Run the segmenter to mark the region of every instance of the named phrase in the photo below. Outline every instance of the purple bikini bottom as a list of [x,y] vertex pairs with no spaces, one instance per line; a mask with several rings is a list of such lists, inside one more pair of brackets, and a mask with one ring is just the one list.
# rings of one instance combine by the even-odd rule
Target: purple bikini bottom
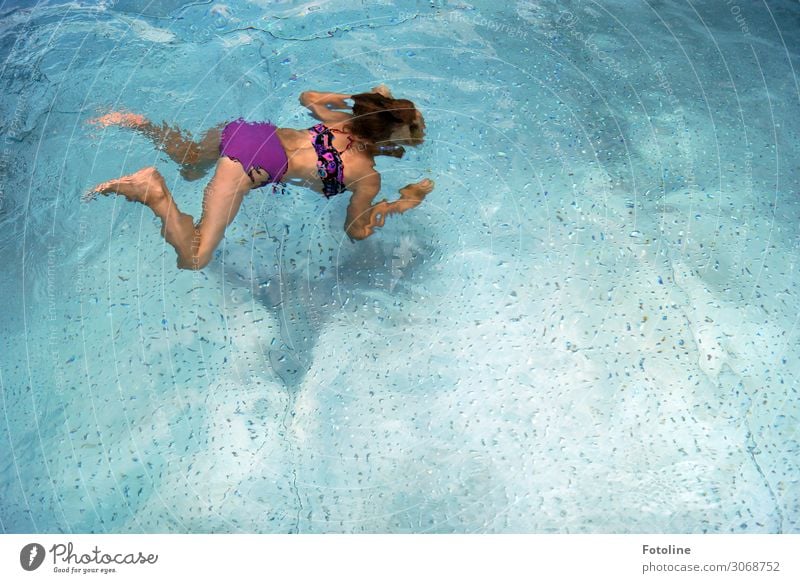
[[220,155],[228,157],[239,162],[255,184],[257,179],[253,177],[254,170],[260,168],[269,173],[269,181],[254,188],[260,188],[269,183],[279,183],[288,167],[288,159],[276,132],[277,127],[269,122],[247,122],[242,117],[225,125],[221,133],[220,146]]

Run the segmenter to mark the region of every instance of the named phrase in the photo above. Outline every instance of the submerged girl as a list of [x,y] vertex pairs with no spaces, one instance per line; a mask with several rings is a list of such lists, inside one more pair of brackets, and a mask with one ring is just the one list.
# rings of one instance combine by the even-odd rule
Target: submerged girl
[[[244,196],[252,189],[275,183],[295,184],[311,188],[328,198],[348,190],[352,192],[344,228],[350,239],[362,240],[373,234],[374,228],[383,226],[387,215],[404,212],[418,205],[435,186],[428,178],[400,189],[400,199],[372,204],[381,187],[381,179],[373,164],[376,155],[403,156],[403,145],[419,146],[424,140],[425,121],[412,101],[394,98],[386,86],[378,86],[372,92],[352,95],[311,91],[302,92],[300,101],[320,123],[306,129],[279,128],[268,122],[248,122],[240,118],[211,128],[196,142],[183,137],[181,130],[153,124],[140,114],[113,112],[88,121],[102,126],[117,125],[133,128],[150,138],[181,166],[181,175],[188,180],[200,179],[216,164],[215,172],[204,193],[201,220],[195,225],[192,216],[179,210],[160,172],[154,167],[146,167],[132,174],[98,184],[87,195],[116,193],[146,205],[162,220],[161,234],[177,253],[177,266],[182,269],[202,269],[211,261],[212,255],[238,211]],[[353,101],[352,111],[346,102],[347,98]]]

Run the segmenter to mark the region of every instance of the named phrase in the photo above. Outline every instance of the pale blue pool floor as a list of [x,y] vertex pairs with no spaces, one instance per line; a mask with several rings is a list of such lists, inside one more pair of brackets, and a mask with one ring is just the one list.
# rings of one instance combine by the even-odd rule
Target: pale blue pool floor
[[[0,526],[4,532],[798,532],[798,250],[796,66],[798,9],[787,2],[745,12],[749,36],[732,14],[707,3],[679,4],[518,2],[503,4],[407,3],[351,5],[281,2],[269,10],[257,2],[145,4],[125,1],[112,7],[41,5],[33,11],[4,6],[0,20],[4,180],[0,198],[1,310]],[[112,197],[80,204],[79,194],[94,183],[153,164],[163,172],[182,210],[198,214],[203,183],[181,181],[176,166],[141,137],[114,127],[102,133],[83,124],[97,112],[119,107],[182,125],[193,133],[240,115],[298,128],[313,123],[296,100],[302,89],[366,90],[381,82],[416,102],[427,118],[428,143],[402,160],[379,160],[386,194],[429,175],[438,186],[421,208],[388,222],[378,235],[353,246],[342,233],[346,197],[326,201],[300,190],[250,193],[211,266],[199,274],[179,270],[148,209]]]

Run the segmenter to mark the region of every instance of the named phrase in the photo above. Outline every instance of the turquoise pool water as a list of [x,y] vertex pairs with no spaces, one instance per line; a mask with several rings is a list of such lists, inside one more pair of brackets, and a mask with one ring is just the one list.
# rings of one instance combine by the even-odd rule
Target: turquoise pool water
[[[203,2],[120,0],[104,2],[0,2],[2,145],[0,206],[0,406],[0,529],[5,532],[79,533],[164,532],[608,532],[799,532],[798,373],[798,50],[800,10],[794,2],[661,1]],[[143,137],[121,128],[96,129],[84,121],[114,107],[200,132],[239,115],[297,128],[313,124],[296,99],[303,89],[361,92],[381,83],[416,102],[427,118],[427,143],[401,160],[379,160],[386,197],[407,183],[431,176],[438,186],[419,209],[389,221],[373,238],[352,245],[342,231],[348,196],[325,200],[305,190],[250,193],[210,266],[201,272],[179,271],[150,210],[117,197],[82,203],[80,194],[98,182],[154,164],[163,172],[181,209],[198,217],[203,182],[184,182],[176,165]]]

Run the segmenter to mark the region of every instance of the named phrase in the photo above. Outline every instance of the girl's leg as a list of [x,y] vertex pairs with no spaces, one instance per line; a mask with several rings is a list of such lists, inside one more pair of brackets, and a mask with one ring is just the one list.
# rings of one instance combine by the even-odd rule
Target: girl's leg
[[146,204],[162,221],[161,233],[167,242],[174,247],[177,254],[177,266],[182,269],[202,269],[210,262],[213,252],[223,237],[226,228],[235,217],[244,196],[250,189],[252,183],[238,162],[222,157],[218,160],[214,176],[206,187],[204,194],[201,219],[198,224],[194,225],[192,216],[181,212],[178,208],[161,174],[153,167],[144,168],[133,174],[99,184],[88,193],[108,194],[114,192],[123,195],[129,200]]
[[[198,142],[193,142],[188,147],[189,157],[193,162],[185,163],[181,163],[180,173],[183,178],[188,181],[192,181],[197,180],[205,176],[210,168],[214,166],[216,161],[219,157],[220,151],[220,147],[221,131],[225,124],[223,123],[207,130]],[[180,146],[171,154],[168,153],[173,160],[181,153]]]
[[192,140],[189,133],[177,127],[173,128],[169,126],[164,122],[160,125],[156,125],[139,114],[119,112],[112,112],[88,121],[91,123],[105,127],[112,125],[130,127],[153,141],[157,148],[162,149],[172,160],[181,165],[180,173],[187,180],[192,181],[203,177],[214,164],[219,156],[219,145],[222,129],[226,123],[219,124],[205,132],[200,140],[196,141]]

